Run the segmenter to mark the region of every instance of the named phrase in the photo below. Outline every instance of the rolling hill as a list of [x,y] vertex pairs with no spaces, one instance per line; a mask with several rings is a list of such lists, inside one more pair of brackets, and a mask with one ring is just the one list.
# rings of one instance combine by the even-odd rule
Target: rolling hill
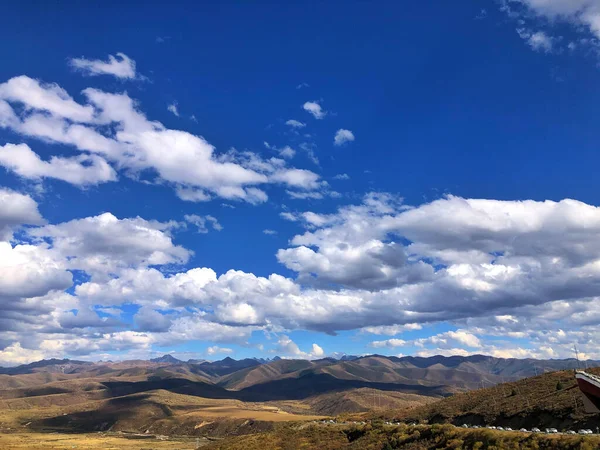
[[[388,412],[387,417],[413,422],[444,423],[478,425],[492,425],[515,428],[528,428],[537,427],[541,429],[551,427],[559,429],[595,428],[600,425],[598,416],[585,413],[573,370],[553,372],[456,395],[407,411]],[[600,374],[600,367],[588,369],[589,373]]]
[[[311,423],[316,419],[357,413],[360,417],[381,418],[430,424],[490,424],[514,427],[551,426],[558,428],[593,427],[597,419],[584,413],[572,371],[541,372],[578,364],[573,360],[512,360],[480,356],[466,357],[398,358],[373,355],[341,360],[326,358],[312,361],[279,359],[264,361],[249,359],[239,361],[229,358],[220,361],[191,363],[163,357],[151,362],[142,360],[94,363],[64,360],[49,360],[10,369],[10,374],[0,374],[0,430],[20,430],[27,433],[44,431],[88,433],[93,432],[121,432],[157,435],[203,436],[211,439],[244,435],[279,436],[280,430],[297,430],[276,424],[294,423]],[[532,372],[542,374],[522,379],[522,375]],[[600,374],[600,369],[589,369]]]

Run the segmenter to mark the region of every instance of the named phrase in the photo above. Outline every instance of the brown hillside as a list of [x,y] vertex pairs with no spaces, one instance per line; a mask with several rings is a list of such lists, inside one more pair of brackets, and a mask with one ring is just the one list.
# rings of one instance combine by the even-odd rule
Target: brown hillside
[[[580,392],[575,381],[574,371],[557,371],[466,393],[458,394],[434,403],[406,412],[398,412],[394,416],[409,421],[427,421],[431,423],[440,423],[447,422],[459,425],[464,423],[472,425],[492,425],[509,426],[513,428],[554,427],[558,429],[595,428],[600,425],[600,416],[586,414],[583,408]],[[588,371],[600,375],[600,367]]]

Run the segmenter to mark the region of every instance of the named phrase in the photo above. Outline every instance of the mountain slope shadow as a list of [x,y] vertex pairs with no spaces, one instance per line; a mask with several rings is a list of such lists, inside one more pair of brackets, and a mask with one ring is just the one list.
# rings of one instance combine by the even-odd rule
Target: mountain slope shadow
[[74,432],[106,431],[118,424],[121,430],[138,431],[139,426],[150,418],[154,420],[162,418],[171,417],[173,413],[168,406],[151,400],[151,395],[141,394],[128,397],[109,399],[101,408],[73,413],[34,421],[29,428],[41,430],[60,430]]
[[432,396],[448,396],[447,386],[427,386],[392,383],[369,382],[358,380],[339,379],[329,374],[319,374],[310,373],[296,378],[287,378],[250,386],[237,392],[239,400],[250,401],[291,400],[298,400],[325,393],[366,387],[386,391],[393,391]]
[[108,397],[118,397],[161,389],[176,393],[212,399],[232,399],[236,398],[235,393],[226,390],[218,386],[202,382],[196,382],[185,379],[175,378],[167,379],[150,379],[147,381],[131,382],[111,381],[102,383],[107,389],[108,393]]

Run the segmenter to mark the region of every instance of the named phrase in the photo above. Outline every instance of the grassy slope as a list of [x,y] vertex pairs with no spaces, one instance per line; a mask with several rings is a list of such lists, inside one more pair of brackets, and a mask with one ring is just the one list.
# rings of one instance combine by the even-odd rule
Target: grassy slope
[[341,392],[327,393],[305,399],[306,402],[314,412],[325,415],[337,415],[347,413],[355,413],[395,409],[411,409],[426,404],[437,401],[437,398],[413,394],[389,391],[383,391],[367,388],[361,388]]
[[218,384],[229,389],[239,390],[251,386],[286,377],[297,377],[304,371],[316,368],[323,364],[330,364],[328,361],[316,362],[304,360],[280,360],[271,363],[241,370],[223,377],[219,380]]
[[343,427],[336,425],[313,425],[295,426],[289,425],[277,427],[269,432],[247,436],[230,438],[209,445],[205,448],[212,450],[294,450],[298,449],[313,450],[338,450],[342,449],[369,450],[407,449],[411,450],[440,449],[493,449],[536,450],[540,449],[551,450],[591,450],[600,448],[600,436],[551,436],[540,434],[530,434],[514,432],[500,432],[484,429],[475,430],[458,428],[448,425],[418,426],[403,426],[395,427],[381,426]]
[[[554,427],[561,429],[581,427],[594,428],[600,424],[598,416],[586,414],[583,408],[580,391],[577,387],[573,371],[560,371],[545,374],[515,382],[504,383],[496,386],[453,396],[432,404],[409,411],[396,411],[390,415],[407,420],[426,420],[431,423],[450,422],[458,425],[463,423],[474,424],[490,424],[508,426],[515,428],[528,427]],[[600,368],[590,369],[590,372],[600,375]]]

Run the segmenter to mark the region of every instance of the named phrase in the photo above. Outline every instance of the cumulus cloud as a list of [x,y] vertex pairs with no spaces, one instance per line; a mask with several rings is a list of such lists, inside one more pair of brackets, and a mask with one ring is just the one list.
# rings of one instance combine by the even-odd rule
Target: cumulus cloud
[[17,76],[0,85],[0,99],[21,104],[28,110],[36,110],[45,111],[59,117],[67,118],[73,121],[80,122],[88,122],[92,120],[94,115],[94,111],[93,107],[88,105],[84,106],[77,103],[72,98],[66,91],[56,84],[46,84],[30,78],[26,76]]
[[[402,299],[393,309],[402,319],[399,323],[414,322],[417,317],[439,320],[487,314],[494,310],[509,310],[519,305],[537,305],[554,300],[597,296],[595,282],[579,284],[580,277],[597,277],[596,266],[600,250],[595,246],[593,237],[599,217],[597,207],[570,200],[555,202],[508,202],[447,197],[416,208],[409,208],[389,197],[367,196],[362,206],[344,207],[336,215],[298,214],[286,213],[285,218],[301,222],[309,229],[291,240],[292,247],[280,250],[277,255],[280,262],[300,274],[297,281],[324,289],[353,289],[362,291],[355,306],[368,304],[381,306],[393,298]],[[393,240],[395,236],[403,237],[409,244]],[[390,309],[384,314],[390,319]],[[372,292],[366,296],[365,289]]]
[[[176,267],[187,262],[192,253],[174,243],[173,234],[182,224],[158,222],[138,218],[120,219],[109,213],[52,225],[44,225],[33,200],[8,191],[6,203],[22,204],[13,218],[0,207],[0,221],[10,233],[21,224],[31,221],[39,227],[26,229],[31,243],[0,243],[0,287],[1,299],[0,338],[6,349],[15,343],[50,354],[60,353],[79,354],[102,351],[115,341],[123,351],[146,351],[154,345],[170,345],[196,339],[218,343],[233,342],[245,345],[253,331],[275,331],[279,337],[274,349],[292,357],[323,357],[319,346],[302,350],[282,331],[303,329],[327,332],[355,329],[392,338],[374,341],[373,348],[415,348],[420,353],[568,356],[573,342],[577,342],[587,356],[595,355],[600,315],[594,313],[600,296],[600,208],[573,200],[551,201],[505,201],[448,196],[417,206],[405,205],[400,197],[382,193],[369,193],[359,203],[328,211],[283,212],[282,216],[302,229],[276,256],[295,275],[287,277],[275,273],[265,277],[233,269],[221,274],[207,267]],[[134,318],[136,330],[104,331],[109,320],[98,320],[97,308],[103,306],[116,310],[126,303],[140,307]],[[452,322],[453,330],[427,336],[425,328],[418,339],[397,335],[440,321]],[[110,326],[120,327],[116,312]],[[89,276],[80,278],[76,270],[83,270]],[[79,320],[72,310],[82,311]]]
[[[43,296],[54,290],[63,290],[69,288],[72,284],[72,275],[67,270],[66,262],[54,256],[53,251],[45,245],[38,246],[26,244],[12,246],[9,242],[0,242],[0,271],[2,275],[0,279],[0,297],[3,301],[3,310],[9,309],[8,301],[18,301],[22,298],[34,298]],[[27,302],[22,304],[14,303],[14,307],[19,309],[28,307]]]
[[418,330],[422,329],[422,325],[417,323],[411,323],[403,325],[374,326],[368,327],[364,327],[361,331],[373,334],[380,335],[388,335],[393,336],[402,333],[406,331],[411,331]]
[[162,312],[149,306],[142,306],[136,314],[135,313],[134,319],[139,331],[152,332],[164,332],[168,330],[172,323],[173,318],[172,315],[163,314]]
[[276,235],[277,233],[277,231],[270,229],[264,229],[263,232],[263,234],[270,235]]
[[116,172],[102,157],[95,155],[80,155],[72,157],[62,157],[52,156],[49,161],[44,161],[25,144],[7,144],[0,147],[0,165],[14,172],[21,177],[35,180],[45,178],[52,178],[68,182],[78,186],[92,185],[117,180]]
[[[54,84],[45,84],[24,75],[0,84],[0,126],[9,128],[17,133],[53,143],[66,144],[83,153],[74,157],[52,156],[45,162],[27,147],[8,147],[4,149],[5,164],[23,176],[60,178],[80,185],[97,183],[116,179],[116,169],[135,179],[142,178],[142,174],[152,174],[156,181],[173,186],[179,198],[190,201],[207,201],[215,197],[248,202],[254,204],[265,202],[269,196],[257,185],[280,184],[293,188],[312,189],[320,178],[315,172],[288,167],[283,159],[273,158],[266,160],[254,153],[231,151],[219,155],[204,138],[184,131],[168,129],[161,123],[149,120],[139,109],[137,102],[125,93],[115,94],[89,88],[82,92],[88,104],[82,105],[74,101],[65,90]],[[281,156],[288,158],[293,157],[293,149],[283,148]],[[23,105],[15,110],[12,105]]]
[[355,140],[354,134],[349,130],[343,129],[339,129],[336,133],[334,139],[334,145],[339,146],[341,146],[349,142],[351,142]]
[[[564,31],[564,25],[571,25],[572,41],[564,43],[571,50],[580,47],[586,48],[597,47],[597,40],[600,36],[600,5],[597,0],[555,0],[551,1],[541,0],[520,0],[508,1],[502,0],[500,9],[519,24],[517,32],[534,50],[549,53],[555,50],[563,50],[560,47],[562,36],[554,38],[549,31],[556,30]],[[534,32],[530,29],[539,30]]]
[[272,176],[272,179],[277,182],[283,183],[291,187],[309,190],[318,188],[322,185],[319,181],[319,176],[313,172],[303,169],[288,169],[275,172]]
[[370,346],[374,348],[389,348],[402,347],[407,345],[407,341],[400,339],[387,339],[389,340],[381,341],[374,341],[370,343]]
[[319,120],[324,118],[327,114],[327,111],[324,111],[321,106],[317,101],[311,101],[309,102],[305,102],[303,106],[303,109],[312,115],[314,118]]
[[196,226],[198,233],[206,234],[209,230],[209,226],[216,231],[220,231],[224,228],[220,224],[216,218],[210,215],[203,216],[195,215],[185,215],[184,217],[187,222],[195,226]]
[[22,364],[26,364],[43,359],[45,355],[41,351],[34,349],[29,349],[23,348],[19,342],[15,342],[0,351],[0,365],[7,367],[14,366]]
[[39,212],[37,203],[28,195],[23,194],[4,188],[0,187],[0,241],[11,239],[13,231],[21,225],[40,225],[44,223],[44,220]]
[[370,195],[362,206],[342,208],[338,215],[323,215],[307,212],[294,219],[303,221],[308,227],[318,229],[295,237],[291,240],[292,248],[280,249],[277,254],[278,260],[287,267],[299,273],[301,282],[315,284],[321,287],[329,286],[333,288],[343,286],[356,288],[377,289],[422,281],[434,275],[431,267],[419,261],[409,262],[404,246],[396,242],[384,242],[387,231],[379,229],[378,222],[395,209],[387,204],[392,201],[388,196]]
[[570,22],[576,25],[583,25],[589,29],[596,37],[600,37],[600,5],[597,0],[556,0],[552,1],[538,0],[516,0],[520,3],[524,5],[532,12],[543,17],[554,20],[561,20]]
[[214,346],[209,346],[206,351],[207,355],[211,356],[217,354],[221,354],[226,353],[224,354],[229,354],[233,353],[233,349],[224,347]]
[[97,60],[93,60],[82,58],[73,58],[69,60],[71,66],[86,75],[92,76],[103,75],[111,75],[120,79],[136,79],[136,62],[123,53],[118,52],[116,56],[110,55],[108,57],[108,61]]
[[427,345],[434,345],[440,348],[453,348],[457,346],[464,346],[474,348],[482,348],[482,343],[478,337],[468,331],[459,329],[459,330],[446,332],[432,336],[415,340],[413,344],[420,347]]
[[104,276],[129,267],[144,267],[152,265],[183,264],[190,258],[191,252],[173,243],[169,231],[178,226],[175,222],[164,223],[153,221],[147,221],[139,217],[131,219],[119,219],[110,213],[105,213],[98,216],[85,218],[54,225],[48,225],[30,230],[29,234],[35,237],[50,240],[53,250],[67,260],[69,268],[84,270],[90,274]]
[[286,335],[279,336],[279,337],[275,351],[277,353],[296,358],[309,359],[316,359],[324,357],[324,350],[317,344],[313,342],[310,352],[305,352],[300,349],[297,344],[293,341]]

